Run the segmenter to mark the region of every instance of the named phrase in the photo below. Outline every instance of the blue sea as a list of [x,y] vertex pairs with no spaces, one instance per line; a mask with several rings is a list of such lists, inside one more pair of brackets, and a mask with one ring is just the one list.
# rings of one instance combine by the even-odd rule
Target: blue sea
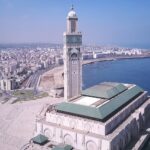
[[112,61],[98,62],[90,64],[84,65],[83,68],[83,89],[85,89],[94,85],[98,84],[102,82],[118,82],[127,83],[136,84],[143,88],[143,89],[148,91],[150,94],[150,58],[143,58],[141,59],[132,59],[116,60]]

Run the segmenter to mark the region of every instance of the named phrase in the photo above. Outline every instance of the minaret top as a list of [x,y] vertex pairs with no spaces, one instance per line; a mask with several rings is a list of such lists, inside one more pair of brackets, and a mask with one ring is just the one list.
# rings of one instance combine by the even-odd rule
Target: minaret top
[[74,6],[72,4],[71,9],[69,12],[67,17],[70,18],[77,18],[76,12],[74,10]]
[[74,7],[72,3],[71,10],[74,10]]

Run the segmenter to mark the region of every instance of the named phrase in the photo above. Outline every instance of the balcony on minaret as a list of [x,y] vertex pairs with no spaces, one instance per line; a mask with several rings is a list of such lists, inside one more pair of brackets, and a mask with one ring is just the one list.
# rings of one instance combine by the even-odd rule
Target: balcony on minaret
[[64,44],[69,47],[71,46],[72,48],[72,46],[76,47],[77,46],[81,46],[82,44],[82,33],[80,32],[76,32],[78,33],[64,33]]

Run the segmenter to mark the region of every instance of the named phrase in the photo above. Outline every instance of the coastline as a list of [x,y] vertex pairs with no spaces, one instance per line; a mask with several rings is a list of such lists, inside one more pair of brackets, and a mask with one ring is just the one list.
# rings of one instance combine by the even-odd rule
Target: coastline
[[[126,56],[114,57],[110,57],[104,58],[94,59],[86,60],[82,62],[82,65],[86,65],[98,62],[111,61],[119,60],[128,59],[139,59],[150,58],[150,55],[143,55],[141,56]],[[50,70],[49,70],[42,75],[45,75],[51,73],[53,73],[57,72],[57,68],[60,72],[63,68],[63,65],[56,67]]]
[[[56,80],[63,80],[61,79],[61,75],[63,72],[63,65],[59,66],[47,71],[41,75],[39,79],[39,83],[38,88],[41,88],[41,84],[42,85],[45,87],[48,83],[48,85],[53,87],[54,83],[50,80],[48,79],[52,78],[55,79],[56,77]],[[85,60],[82,62],[83,67],[85,65],[87,65],[99,62],[110,61],[120,60],[131,59],[139,59],[150,58],[150,55],[142,55],[140,56],[127,56],[113,57],[101,58],[97,59]],[[47,79],[46,81],[44,78],[45,76]]]
[[126,59],[139,59],[150,58],[150,55],[143,55],[139,56],[125,56],[113,57],[103,58],[95,59],[87,60],[83,61],[82,65],[86,65],[98,62],[109,61],[121,60]]

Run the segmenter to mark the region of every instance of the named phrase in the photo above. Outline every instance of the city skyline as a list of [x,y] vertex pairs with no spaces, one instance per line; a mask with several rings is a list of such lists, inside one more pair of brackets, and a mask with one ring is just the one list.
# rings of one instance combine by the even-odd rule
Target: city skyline
[[0,43],[18,43],[39,42],[58,43],[62,43],[63,35],[62,37],[62,33],[66,28],[64,17],[65,19],[67,12],[73,3],[76,11],[77,10],[79,18],[79,31],[82,31],[85,38],[83,40],[83,44],[92,44],[111,45],[115,45],[129,47],[149,48],[150,31],[149,27],[150,25],[150,21],[146,18],[150,18],[150,11],[148,7],[150,3],[148,0],[143,2],[139,0],[137,1],[128,1],[121,2],[117,0],[113,1],[99,1],[97,0],[93,2],[89,0],[88,1],[72,0],[73,1],[67,0],[62,1],[56,0],[52,0],[50,1],[46,0],[43,2],[40,0],[36,1],[34,0],[30,1],[16,0],[11,1],[9,0],[0,0],[0,17],[1,21],[0,32],[1,32],[0,39]]

